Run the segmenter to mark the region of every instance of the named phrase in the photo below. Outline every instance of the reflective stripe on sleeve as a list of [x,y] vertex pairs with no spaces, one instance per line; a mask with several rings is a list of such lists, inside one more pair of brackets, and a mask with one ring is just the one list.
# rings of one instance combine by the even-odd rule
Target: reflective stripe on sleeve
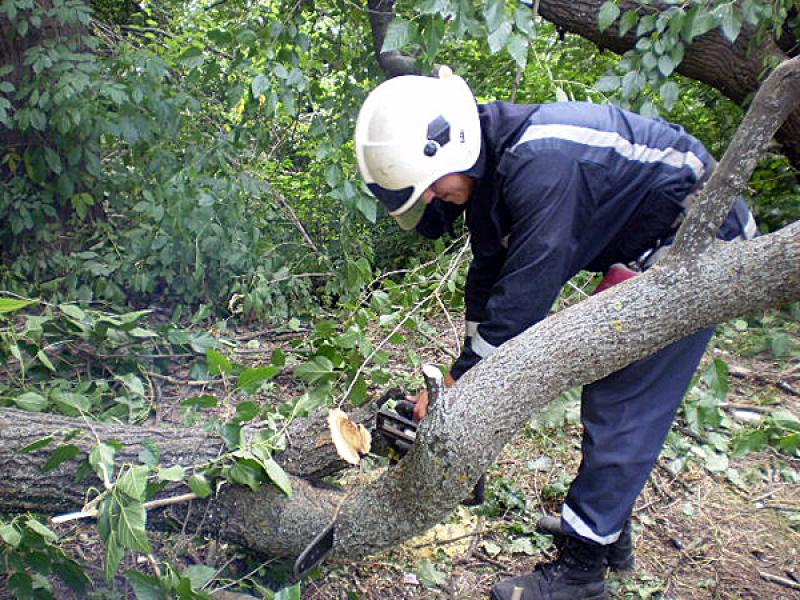
[[465,321],[465,337],[473,337],[477,332],[478,325],[481,323],[473,321]]
[[740,238],[744,240],[750,240],[756,237],[758,231],[756,223],[752,212],[748,211],[747,220]]
[[482,338],[477,328],[471,338],[471,348],[476,354],[482,358],[486,358],[496,351],[498,347],[489,343]]
[[646,163],[659,162],[677,168],[687,167],[694,173],[696,180],[701,180],[705,171],[705,167],[701,159],[691,151],[681,151],[670,147],[662,149],[632,143],[616,132],[598,130],[586,127],[554,124],[550,125],[530,125],[512,149],[529,141],[552,138],[564,140],[595,147],[612,149],[621,156],[629,160]]

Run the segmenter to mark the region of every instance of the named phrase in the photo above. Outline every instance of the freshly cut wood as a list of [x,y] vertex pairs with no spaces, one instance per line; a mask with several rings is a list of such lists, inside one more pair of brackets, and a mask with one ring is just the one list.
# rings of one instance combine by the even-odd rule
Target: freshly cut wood
[[355,465],[359,464],[362,456],[370,452],[371,444],[371,436],[369,432],[362,424],[351,421],[342,410],[335,408],[329,412],[328,423],[334,445],[340,457],[349,463]]

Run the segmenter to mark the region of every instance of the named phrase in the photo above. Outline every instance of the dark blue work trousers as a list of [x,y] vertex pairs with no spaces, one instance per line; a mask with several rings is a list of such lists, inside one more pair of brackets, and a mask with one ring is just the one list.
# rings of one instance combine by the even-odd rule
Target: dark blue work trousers
[[[613,543],[617,538],[657,460],[676,413],[715,328],[709,328],[675,342],[652,355],[584,387],[581,406],[581,418],[584,428],[581,465],[562,508],[562,525],[567,533],[602,544]],[[756,235],[755,222],[744,201],[739,198],[717,234],[723,240],[750,239]]]
[[615,542],[657,460],[678,408],[713,333],[712,327],[677,341],[645,359],[639,360],[604,378],[584,387],[581,405],[581,418],[584,428],[582,450],[583,458],[576,478],[572,484],[562,511],[562,524],[568,533],[603,544]]

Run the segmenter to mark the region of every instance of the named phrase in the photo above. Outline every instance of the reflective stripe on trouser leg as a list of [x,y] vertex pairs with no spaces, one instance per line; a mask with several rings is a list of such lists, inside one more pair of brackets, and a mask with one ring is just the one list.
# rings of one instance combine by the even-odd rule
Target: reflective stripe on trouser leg
[[582,463],[569,491],[562,514],[562,523],[567,533],[606,544],[616,540],[658,457],[677,410],[713,331],[709,328],[678,341],[652,355],[585,387],[582,394],[581,417],[584,428]]

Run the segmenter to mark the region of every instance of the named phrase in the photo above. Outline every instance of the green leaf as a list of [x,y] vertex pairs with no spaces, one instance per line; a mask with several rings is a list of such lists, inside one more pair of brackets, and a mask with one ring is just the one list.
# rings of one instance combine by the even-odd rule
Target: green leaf
[[98,476],[103,481],[110,480],[113,474],[114,468],[114,458],[116,450],[112,445],[101,443],[91,451],[89,458],[89,463],[93,468]]
[[[238,460],[227,470],[226,475],[232,482],[247,486],[253,491],[257,491],[260,485],[262,478],[260,475],[260,469],[255,466],[257,463],[252,460]],[[260,463],[258,466],[261,467]]]
[[361,194],[356,197],[356,207],[359,211],[370,223],[375,224],[377,217],[377,202],[371,197]]
[[790,456],[796,457],[800,456],[800,433],[795,433],[789,435],[780,437],[777,441],[776,447],[782,452]]
[[689,39],[686,41],[690,42],[696,38],[710,31],[717,26],[718,20],[713,14],[697,11],[691,21],[691,25]]
[[17,530],[12,524],[7,524],[0,527],[0,538],[6,543],[11,546],[16,548],[19,544],[22,538],[21,534]]
[[116,485],[118,490],[134,500],[143,501],[145,496],[147,480],[150,470],[147,466],[138,465],[134,465],[124,471],[118,480]]
[[285,354],[280,348],[276,348],[272,353],[270,359],[271,364],[277,367],[284,367],[286,363],[286,359]]
[[782,429],[792,431],[796,431],[800,432],[800,421],[791,411],[784,409],[778,409],[771,416],[771,420],[774,422],[776,426]]
[[262,383],[271,379],[281,372],[281,367],[277,366],[267,366],[269,367],[248,368],[241,371],[237,385],[239,389],[247,393],[252,393],[256,392]]
[[624,37],[637,23],[639,19],[639,15],[637,11],[629,10],[624,13],[620,19],[619,28],[619,36]]
[[282,491],[288,496],[292,496],[292,491],[291,482],[289,477],[280,465],[271,458],[265,461],[261,461],[268,478]]
[[200,408],[213,408],[218,405],[219,401],[215,396],[206,394],[205,395],[198,396],[181,401],[181,405],[185,407]]
[[446,585],[447,581],[447,574],[437,569],[435,564],[430,559],[425,559],[416,565],[415,571],[422,585],[429,588]]
[[782,332],[773,333],[768,336],[768,341],[770,350],[774,358],[779,359],[783,358],[789,351],[791,347],[791,340],[787,334]]
[[731,3],[722,5],[720,9],[721,15],[721,31],[724,37],[732,44],[734,43],[740,34],[743,22],[743,17],[741,13],[735,9],[734,5]]
[[651,51],[646,51],[642,56],[641,62],[643,67],[647,70],[652,70],[658,65],[658,60],[655,54]]
[[82,394],[68,392],[64,392],[60,390],[56,390],[51,395],[53,402],[58,405],[61,410],[68,414],[75,416],[89,411],[91,405],[88,397]]
[[512,554],[525,554],[531,556],[539,553],[530,537],[520,537],[513,540],[507,550]]
[[512,33],[507,46],[507,50],[516,63],[519,68],[524,70],[527,64],[529,47],[528,40],[524,37],[516,33]]
[[51,371],[55,371],[56,369],[43,350],[39,350],[36,355],[36,357],[39,361],[42,364],[46,367]]
[[4,297],[0,297],[0,315],[17,311],[29,306],[40,303],[38,300],[33,300],[17,299]]
[[121,560],[124,554],[124,548],[118,543],[116,531],[112,531],[105,543],[106,548],[105,557],[105,569],[104,569],[106,578],[109,582],[112,581]]
[[14,403],[20,408],[32,412],[42,412],[47,406],[48,402],[46,398],[34,392],[26,392],[14,398]]
[[350,402],[355,406],[361,406],[366,401],[368,392],[368,387],[363,375],[359,375],[358,379],[353,386],[349,396]]
[[213,579],[217,572],[217,569],[203,564],[194,564],[185,569],[183,573],[184,577],[188,578],[191,582],[192,589],[196,590],[200,590],[209,584]]
[[534,23],[531,10],[528,7],[522,6],[515,10],[514,15],[514,23],[517,30],[530,37],[534,34],[535,30],[535,23]]
[[301,583],[296,583],[288,587],[283,588],[274,595],[273,600],[301,600]]
[[158,465],[160,461],[161,453],[160,449],[157,443],[150,439],[144,439],[142,442],[143,449],[139,452],[138,457],[139,461],[148,466],[154,467]]
[[598,91],[606,93],[612,93],[619,89],[621,85],[621,76],[609,75],[601,78],[594,84],[594,88]]
[[762,450],[767,447],[769,438],[767,431],[757,429],[737,433],[731,441],[732,455],[736,457],[741,457],[753,452],[757,452]]
[[177,58],[178,62],[184,65],[189,69],[194,69],[202,65],[204,61],[203,52],[201,48],[195,46],[191,46],[183,51]]
[[719,359],[715,359],[705,370],[702,377],[703,382],[708,385],[714,397],[718,400],[724,400],[728,393],[729,389],[729,369],[727,363],[723,360]]
[[51,543],[56,541],[58,538],[57,534],[34,518],[32,518],[25,521],[25,525],[32,531],[36,533],[46,541]]
[[254,79],[251,85],[252,92],[253,96],[257,99],[264,95],[270,88],[270,83],[268,78],[263,74],[258,74]]
[[679,87],[675,82],[667,81],[660,88],[660,96],[667,111],[673,110],[672,109],[679,96]]
[[51,567],[53,573],[58,577],[79,597],[87,597],[86,588],[92,583],[85,571],[75,561],[65,558],[62,561],[53,563]]
[[705,450],[705,465],[708,470],[713,473],[719,473],[724,472],[728,469],[729,463],[728,458],[726,454],[716,452],[707,448]]
[[496,54],[506,46],[512,31],[512,25],[510,21],[505,21],[497,29],[490,33],[487,39],[489,48],[491,54]]
[[620,8],[613,2],[607,0],[600,8],[598,16],[598,22],[599,30],[602,32],[614,23],[620,14]]
[[25,447],[24,447],[16,452],[18,454],[23,454],[31,452],[47,446],[52,442],[54,438],[50,435],[38,439]]
[[242,428],[240,425],[232,423],[228,423],[221,427],[219,433],[228,448],[232,450],[238,447],[242,442]]
[[54,450],[42,467],[42,473],[48,473],[55,469],[64,462],[71,460],[78,456],[81,452],[79,447],[70,443],[69,445],[61,446]]
[[486,6],[484,13],[485,20],[488,31],[493,32],[505,21],[505,4],[504,0],[488,0]]
[[329,359],[323,356],[315,356],[310,360],[299,366],[295,370],[295,375],[312,384],[331,378],[334,374],[334,365]]
[[658,59],[658,69],[662,75],[666,77],[670,75],[673,71],[675,67],[670,56],[663,53]]
[[167,468],[159,468],[156,473],[157,477],[160,481],[165,481],[178,482],[183,481],[185,474],[185,468],[180,465],[174,465]]
[[203,473],[199,472],[195,472],[189,479],[188,484],[193,493],[194,493],[201,498],[207,498],[211,493],[211,485]]
[[61,174],[63,168],[61,160],[57,153],[47,146],[44,150],[45,161],[46,161],[49,168],[53,173],[57,175]]
[[137,600],[167,600],[168,596],[163,592],[158,577],[146,575],[138,571],[131,570],[126,573],[126,577],[134,592]]
[[61,304],[58,308],[66,315],[79,322],[84,320],[88,317],[85,312],[77,306],[73,304]]
[[250,421],[257,417],[261,409],[260,405],[253,401],[244,401],[237,404],[236,409],[236,413],[234,419],[236,423],[241,423]]
[[213,349],[209,348],[206,353],[209,372],[213,375],[224,374],[228,373],[232,370],[233,366],[232,362],[225,356]]
[[411,42],[413,32],[412,24],[408,21],[399,17],[395,17],[388,26],[381,51],[383,53],[401,49]]
[[142,502],[128,502],[124,504],[118,504],[119,513],[115,531],[111,533],[117,533],[119,537],[119,543],[123,546],[132,550],[149,554],[152,552],[145,529],[146,521],[146,512]]

